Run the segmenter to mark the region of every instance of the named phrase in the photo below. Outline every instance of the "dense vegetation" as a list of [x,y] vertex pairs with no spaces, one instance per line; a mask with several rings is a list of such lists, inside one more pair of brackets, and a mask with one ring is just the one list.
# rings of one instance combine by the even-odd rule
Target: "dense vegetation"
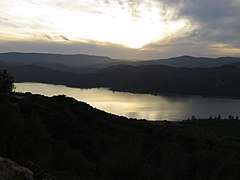
[[0,72],[0,99],[8,97],[9,94],[13,91],[14,87],[14,80],[13,76],[7,73],[6,69],[2,70]]
[[213,96],[225,96],[240,97],[240,68],[236,66],[231,65],[213,68],[177,68],[158,65],[140,66],[136,67],[127,65],[114,66],[102,69],[95,72],[87,73],[78,73],[54,71],[50,69],[44,69],[33,65],[15,69],[10,67],[10,69],[18,81],[42,82],[56,84],[61,84],[74,87],[86,88],[97,87],[106,87],[118,91],[125,91],[137,93],[146,93],[159,94],[163,93],[174,94],[192,95]]
[[240,121],[231,119],[227,120],[218,119],[216,120],[198,120],[194,118],[191,120],[180,122],[152,122],[141,120],[129,119],[109,114],[91,107],[85,103],[76,101],[75,99],[62,96],[46,97],[39,95],[13,93],[8,97],[8,101],[0,106],[0,156],[9,158],[31,169],[34,173],[35,179],[53,178],[65,180],[104,180],[135,180],[183,179],[187,180],[198,179],[202,180],[209,179],[213,180],[240,179]]

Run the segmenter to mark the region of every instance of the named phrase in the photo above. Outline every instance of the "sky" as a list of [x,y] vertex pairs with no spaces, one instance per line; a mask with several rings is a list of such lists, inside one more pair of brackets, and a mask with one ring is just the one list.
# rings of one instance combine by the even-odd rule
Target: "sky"
[[235,56],[240,57],[240,0],[70,0],[0,0],[0,52],[9,52],[13,51],[22,52],[37,52],[50,53],[73,54],[87,54],[107,56],[120,59],[155,59],[172,57],[184,55],[212,57],[229,56]]

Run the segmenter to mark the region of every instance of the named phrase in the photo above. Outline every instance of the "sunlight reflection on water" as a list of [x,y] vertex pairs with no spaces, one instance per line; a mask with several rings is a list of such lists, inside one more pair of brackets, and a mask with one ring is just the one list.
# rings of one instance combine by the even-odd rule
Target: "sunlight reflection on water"
[[234,116],[238,115],[240,104],[240,100],[235,99],[219,98],[205,98],[194,96],[185,97],[169,96],[157,96],[146,94],[137,94],[122,92],[113,92],[109,90],[104,88],[82,89],[76,88],[72,88],[60,85],[55,85],[39,83],[15,83],[17,93],[18,92],[30,92],[36,94],[42,94],[47,96],[51,96],[61,94],[72,97],[80,101],[84,101],[92,106],[105,111],[115,114],[132,118],[154,120],[184,120],[193,115],[197,117],[206,118],[210,116],[216,116],[220,113],[223,117],[227,117],[230,114]]

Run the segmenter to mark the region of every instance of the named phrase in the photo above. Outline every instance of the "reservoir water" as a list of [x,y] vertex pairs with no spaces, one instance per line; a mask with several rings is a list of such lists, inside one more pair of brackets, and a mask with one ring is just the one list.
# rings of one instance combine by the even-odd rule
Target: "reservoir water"
[[240,111],[240,99],[222,98],[206,98],[195,96],[189,96],[185,97],[177,96],[157,96],[146,94],[138,94],[122,92],[114,92],[110,90],[104,88],[82,89],[76,88],[72,88],[61,85],[55,85],[39,83],[15,83],[16,88],[15,92],[30,92],[34,94],[41,94],[47,96],[51,96],[56,95],[63,94],[67,96],[72,97],[80,101],[84,101],[92,106],[105,111],[111,113],[132,118],[154,120],[185,120],[193,115],[198,118],[207,118],[216,116],[219,114],[224,118],[228,117],[228,115],[238,116]]

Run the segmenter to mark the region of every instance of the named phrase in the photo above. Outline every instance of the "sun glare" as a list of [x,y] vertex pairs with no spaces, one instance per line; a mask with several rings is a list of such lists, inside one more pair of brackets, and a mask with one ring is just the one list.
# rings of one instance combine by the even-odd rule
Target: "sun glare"
[[132,48],[140,48],[149,43],[159,40],[163,39],[168,36],[170,36],[183,28],[186,24],[184,20],[173,21],[161,16],[161,12],[159,12],[159,9],[153,6],[148,8],[144,3],[137,5],[132,9],[123,8],[118,4],[111,3],[113,4],[106,6],[99,7],[100,14],[83,13],[67,11],[63,13],[61,11],[56,18],[52,21],[56,22],[57,27],[68,37],[72,39],[82,38],[104,42],[117,43]]
[[17,4],[16,2],[7,8],[8,14],[10,18],[14,18],[16,23],[21,26],[17,29],[22,31],[18,35],[28,34],[33,37],[37,35],[47,35],[52,37],[63,36],[72,41],[77,41],[81,39],[118,44],[131,48],[141,48],[149,43],[160,40],[180,32],[187,25],[186,21],[182,19],[173,21],[170,17],[174,15],[174,10],[163,10],[168,12],[162,12],[159,3],[152,1],[152,2],[145,0],[133,2],[129,5],[129,3],[124,4],[118,3],[115,1],[106,3],[89,0],[90,1],[79,1],[76,7],[71,6],[67,7],[54,4],[46,3],[46,0],[39,0],[37,4],[30,0],[24,0]]

